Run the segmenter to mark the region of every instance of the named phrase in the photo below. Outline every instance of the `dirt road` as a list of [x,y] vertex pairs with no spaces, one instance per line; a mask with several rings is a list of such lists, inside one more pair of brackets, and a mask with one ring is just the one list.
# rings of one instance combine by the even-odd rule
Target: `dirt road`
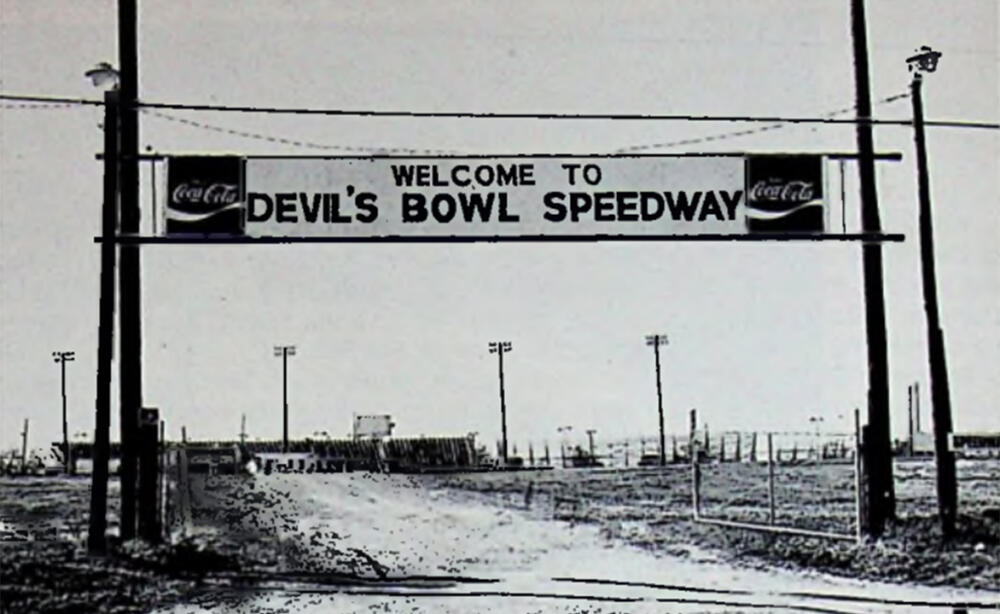
[[[544,520],[514,509],[493,507],[451,491],[428,489],[403,476],[340,474],[258,476],[240,497],[248,509],[240,522],[278,535],[285,568],[292,572],[241,592],[207,591],[198,602],[160,611],[181,614],[208,612],[344,612],[369,611],[438,612],[735,612],[739,611],[886,612],[951,612],[957,607],[1000,609],[1000,595],[989,592],[863,582],[821,575],[742,568],[721,562],[711,554],[692,547],[658,555],[606,539],[595,526]],[[344,574],[357,578],[344,582]]]

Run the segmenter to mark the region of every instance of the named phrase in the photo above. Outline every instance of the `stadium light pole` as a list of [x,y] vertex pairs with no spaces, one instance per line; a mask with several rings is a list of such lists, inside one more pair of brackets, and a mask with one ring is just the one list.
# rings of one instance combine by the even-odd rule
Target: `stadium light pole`
[[73,474],[73,462],[68,433],[67,403],[66,386],[66,362],[71,362],[75,360],[75,352],[71,351],[53,351],[52,354],[55,363],[60,364],[61,379],[62,421],[64,456],[63,455],[64,470],[67,475]]
[[920,250],[924,301],[927,326],[929,364],[937,482],[938,504],[943,536],[948,539],[954,535],[957,510],[957,492],[955,458],[950,443],[952,424],[949,383],[946,362],[943,332],[941,327],[937,295],[932,216],[924,124],[922,93],[923,74],[935,71],[942,54],[924,45],[918,53],[906,59],[909,69],[914,75],[911,84],[918,182]]
[[656,385],[658,406],[659,428],[659,435],[660,443],[659,447],[660,465],[666,466],[665,445],[665,433],[663,407],[659,347],[668,344],[667,335],[655,334],[646,336],[646,345],[654,347],[654,354],[656,378]]
[[279,346],[274,346],[274,355],[282,358],[282,378],[283,384],[282,388],[283,410],[283,453],[288,453],[289,449],[288,428],[288,402],[287,397],[288,387],[287,383],[288,381],[287,360],[289,356],[294,356],[296,349],[294,345],[283,345]]
[[502,462],[506,467],[508,460],[508,450],[505,399],[504,373],[503,370],[503,357],[505,353],[509,353],[512,349],[512,343],[508,341],[495,341],[488,344],[489,353],[498,355],[499,390],[500,398],[501,421],[502,433]]

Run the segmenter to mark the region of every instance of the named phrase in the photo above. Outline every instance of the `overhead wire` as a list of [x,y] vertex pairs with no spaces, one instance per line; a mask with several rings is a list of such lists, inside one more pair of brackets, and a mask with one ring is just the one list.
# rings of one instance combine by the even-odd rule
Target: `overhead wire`
[[[176,116],[154,109],[142,107],[141,111],[150,116],[199,129],[250,139],[306,149],[347,152],[352,153],[374,153],[424,155],[459,155],[463,152],[451,149],[416,148],[392,146],[365,146],[322,143],[232,128]],[[619,148],[613,152],[623,154],[648,150],[720,141],[788,127],[783,123],[777,123],[755,128],[665,142],[631,145]],[[61,102],[59,103],[16,103],[2,106],[6,108],[71,108],[75,103]],[[883,105],[908,97],[909,93],[905,92],[883,98],[875,102],[876,105]],[[851,106],[825,113],[822,117],[831,117],[852,111],[857,107]]]
[[[250,114],[322,115],[327,116],[400,118],[479,119],[582,120],[657,121],[733,122],[764,123],[826,124],[912,125],[912,119],[897,120],[868,118],[847,118],[791,116],[716,115],[618,113],[495,112],[366,110],[299,107],[276,107],[156,102],[139,100],[135,104],[139,108],[191,111],[230,112]],[[75,98],[6,94],[0,93],[0,100],[34,103],[63,103],[99,106],[105,104],[103,100]],[[968,128],[1000,130],[1000,123],[957,120],[926,120],[923,125],[930,127]]]
[[[781,129],[788,125],[781,123],[774,123],[762,127],[691,138],[677,140],[666,142],[627,146],[616,150],[616,153],[625,153],[687,145],[699,144],[714,141],[724,140],[756,134],[767,131]],[[909,97],[909,93],[905,92],[883,98],[875,102],[874,105],[883,105]],[[856,105],[825,113],[823,117],[832,117],[855,110]]]
[[341,151],[356,153],[370,153],[379,152],[418,155],[456,155],[462,153],[455,150],[408,148],[404,147],[388,147],[384,146],[370,147],[351,145],[317,143],[308,141],[264,134],[243,130],[228,128],[208,123],[178,117],[151,109],[142,109],[147,114],[162,119],[190,126],[195,128],[227,134],[244,138],[308,149]]

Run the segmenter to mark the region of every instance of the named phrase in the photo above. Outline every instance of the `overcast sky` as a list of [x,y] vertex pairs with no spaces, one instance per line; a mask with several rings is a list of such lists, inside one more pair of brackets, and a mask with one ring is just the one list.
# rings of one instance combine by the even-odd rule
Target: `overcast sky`
[[[687,409],[695,406],[715,429],[806,430],[813,415],[829,430],[847,430],[851,408],[865,406],[867,389],[860,244],[606,244],[178,246],[143,247],[144,402],[161,408],[173,438],[183,424],[194,438],[235,437],[244,412],[251,437],[280,438],[281,364],[271,350],[276,343],[298,346],[289,366],[292,436],[348,432],[352,413],[392,413],[400,434],[499,434],[496,358],[487,353],[488,340],[510,340],[514,351],[505,359],[510,439],[556,441],[556,427],[597,428],[598,439],[656,433],[656,400],[652,353],[642,336],[666,332],[662,361],[668,428],[682,431]],[[239,4],[200,1],[140,3],[140,97],[146,101],[421,111],[662,113],[819,116],[854,104],[849,0],[630,2],[283,2],[260,0]],[[30,418],[32,446],[60,438],[59,372],[52,350],[76,350],[67,372],[71,431],[92,431],[95,382],[101,180],[99,108],[27,109],[0,108],[0,446],[15,447],[23,418]],[[640,145],[639,151],[852,151],[857,143],[851,125],[798,125],[696,144],[653,146],[763,126],[717,123],[284,117],[172,111],[167,115],[227,128],[345,148],[311,149],[219,133],[148,114],[141,115],[141,145],[165,152],[329,154],[409,148],[476,153],[606,153]],[[1000,430],[997,363],[1000,356],[1000,221],[997,131],[931,128],[928,137],[942,315],[957,430]],[[924,89],[927,118],[998,121],[998,18],[996,1],[868,1],[873,100],[878,118],[909,119],[910,100],[876,103],[909,87],[905,58],[926,43],[945,55]],[[82,73],[99,61],[117,62],[115,1],[0,0],[0,90],[7,93],[100,98]],[[919,274],[915,164],[911,128],[877,127],[876,148],[903,154],[903,161],[878,163],[879,194],[884,230],[907,235],[907,241],[884,246],[893,432],[905,433],[907,385],[919,380],[929,416],[925,323]],[[857,167],[847,164],[847,229],[859,230]],[[150,183],[143,176],[144,225],[150,225]],[[839,166],[829,164],[830,186],[839,192]],[[830,219],[840,227],[839,193]],[[117,379],[112,434],[117,437]]]

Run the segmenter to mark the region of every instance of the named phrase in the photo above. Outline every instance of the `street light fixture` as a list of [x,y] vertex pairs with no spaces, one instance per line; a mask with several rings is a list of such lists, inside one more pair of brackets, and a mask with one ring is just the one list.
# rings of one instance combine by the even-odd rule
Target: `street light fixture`
[[659,346],[664,345],[668,345],[668,340],[666,334],[655,334],[645,336],[646,345],[654,347],[654,355],[656,375],[656,385],[658,406],[659,428],[660,445],[659,447],[660,463],[661,467],[666,465],[665,446],[665,436],[662,393]]
[[508,450],[505,399],[504,374],[503,371],[503,357],[505,353],[509,353],[512,349],[512,343],[508,341],[496,341],[488,343],[488,347],[489,353],[498,355],[499,388],[500,394],[501,423],[502,431],[502,462],[506,467],[508,460]]
[[93,68],[88,70],[84,73],[86,77],[92,80],[94,87],[117,90],[120,84],[120,73],[107,62],[100,62]]
[[943,331],[941,327],[937,295],[932,216],[922,97],[923,74],[934,72],[942,54],[924,45],[916,54],[907,58],[908,70],[914,74],[911,84],[918,182],[920,250],[923,294],[927,322],[928,350],[935,451],[938,504],[943,536],[948,539],[954,534],[957,511],[957,491],[955,457],[949,445],[952,431],[952,421],[949,384],[946,362]]
[[289,356],[294,356],[296,349],[294,345],[282,345],[280,346],[274,346],[274,356],[282,358],[283,390],[283,452],[288,453],[289,444],[288,441],[288,402],[287,398],[288,384],[287,360]]

